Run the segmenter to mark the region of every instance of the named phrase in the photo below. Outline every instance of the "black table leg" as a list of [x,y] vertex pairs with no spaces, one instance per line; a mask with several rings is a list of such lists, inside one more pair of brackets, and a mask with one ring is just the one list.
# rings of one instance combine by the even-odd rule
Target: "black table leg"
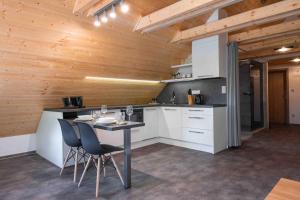
[[124,129],[124,185],[125,189],[127,189],[131,187],[131,129]]

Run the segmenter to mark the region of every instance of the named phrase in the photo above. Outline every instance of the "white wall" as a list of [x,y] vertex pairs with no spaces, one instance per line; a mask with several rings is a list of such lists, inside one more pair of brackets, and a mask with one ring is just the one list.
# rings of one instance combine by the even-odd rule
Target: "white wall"
[[28,135],[14,136],[10,137],[6,137],[0,138],[0,157],[12,155],[22,153],[24,153],[37,150],[36,149],[36,134],[26,134]]
[[288,72],[289,70],[289,115],[290,123],[293,124],[300,124],[300,66],[298,67],[289,67]]

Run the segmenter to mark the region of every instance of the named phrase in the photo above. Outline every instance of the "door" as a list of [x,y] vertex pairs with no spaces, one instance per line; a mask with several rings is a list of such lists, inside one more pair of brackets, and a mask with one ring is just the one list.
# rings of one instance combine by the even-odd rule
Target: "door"
[[272,71],[274,72],[269,72],[268,89],[269,87],[269,119],[270,123],[285,124],[286,122],[286,93],[286,71]]
[[251,103],[252,99],[251,92],[250,69],[250,65],[249,63],[245,63],[240,65],[239,72],[240,95],[240,109],[241,127],[242,131],[251,131],[252,110]]

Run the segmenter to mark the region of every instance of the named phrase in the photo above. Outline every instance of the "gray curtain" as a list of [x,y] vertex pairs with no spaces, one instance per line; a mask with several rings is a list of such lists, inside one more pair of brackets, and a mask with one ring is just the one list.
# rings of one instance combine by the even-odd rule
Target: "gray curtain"
[[237,147],[241,145],[241,140],[240,135],[241,131],[240,118],[240,103],[239,80],[239,67],[238,50],[238,46],[236,42],[233,42],[229,44],[228,51],[228,64],[227,77],[228,93],[227,98],[228,112],[227,116],[228,118],[228,137],[229,135],[228,141],[229,147]]

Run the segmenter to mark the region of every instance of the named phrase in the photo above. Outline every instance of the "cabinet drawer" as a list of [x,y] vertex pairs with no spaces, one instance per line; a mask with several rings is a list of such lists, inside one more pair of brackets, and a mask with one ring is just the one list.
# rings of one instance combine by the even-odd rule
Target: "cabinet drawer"
[[213,135],[211,131],[198,129],[187,128],[183,128],[182,134],[182,138],[184,141],[201,144],[208,145],[213,145]]
[[184,108],[183,110],[183,114],[201,115],[213,115],[213,108]]
[[183,117],[183,127],[188,128],[196,128],[200,129],[213,130],[213,117],[209,115],[200,115],[184,114]]

